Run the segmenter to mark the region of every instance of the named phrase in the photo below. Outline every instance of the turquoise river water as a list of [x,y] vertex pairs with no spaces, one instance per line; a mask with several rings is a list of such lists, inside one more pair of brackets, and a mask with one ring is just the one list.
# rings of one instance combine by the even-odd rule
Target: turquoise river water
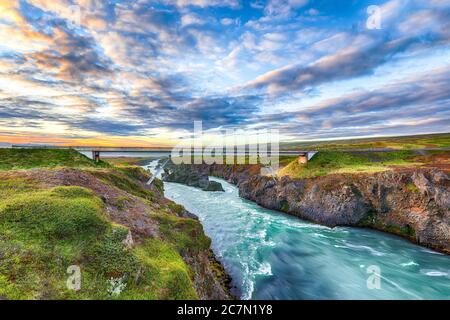
[[233,280],[235,293],[243,299],[450,299],[450,257],[413,244],[401,238],[380,232],[358,228],[340,227],[332,229],[277,212],[265,209],[252,202],[240,198],[236,187],[220,179],[210,178],[223,184],[225,192],[208,192],[176,183],[165,183],[165,193],[166,197],[184,206],[199,217],[207,234],[212,240],[213,250]]

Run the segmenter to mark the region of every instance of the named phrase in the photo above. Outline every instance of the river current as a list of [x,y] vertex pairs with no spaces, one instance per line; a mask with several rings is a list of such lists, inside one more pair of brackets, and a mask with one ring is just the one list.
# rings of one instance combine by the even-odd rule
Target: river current
[[[212,249],[233,279],[235,293],[243,299],[450,299],[450,257],[413,244],[401,238],[384,233],[365,229],[345,227],[330,228],[307,222],[295,217],[263,208],[252,202],[240,198],[236,187],[220,179],[210,178],[223,184],[225,192],[208,192],[176,183],[164,183],[166,197],[184,206],[189,211],[198,216],[207,234],[212,240]],[[149,167],[154,167],[155,161]]]

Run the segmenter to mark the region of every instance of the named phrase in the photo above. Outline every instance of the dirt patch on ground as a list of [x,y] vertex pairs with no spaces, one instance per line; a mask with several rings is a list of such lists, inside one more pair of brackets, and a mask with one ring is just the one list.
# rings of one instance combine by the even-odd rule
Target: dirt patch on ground
[[392,171],[399,172],[409,172],[414,171],[420,168],[427,169],[435,168],[446,173],[450,173],[450,152],[445,152],[437,154],[433,154],[419,155],[413,159],[413,163],[408,165],[404,165],[388,166]]
[[446,153],[446,154],[433,155],[429,156],[426,157],[425,162],[426,162],[424,166],[428,168],[437,168],[447,173],[450,173],[450,153]]

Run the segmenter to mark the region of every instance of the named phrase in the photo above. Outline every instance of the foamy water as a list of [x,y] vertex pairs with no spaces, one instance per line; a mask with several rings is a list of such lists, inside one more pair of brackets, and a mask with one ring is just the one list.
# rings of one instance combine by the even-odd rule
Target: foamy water
[[[232,277],[238,293],[244,299],[450,299],[450,257],[410,243],[401,238],[370,230],[354,228],[338,228],[332,229],[304,221],[294,217],[262,208],[254,203],[240,198],[236,187],[222,180],[211,178],[223,184],[225,192],[206,192],[195,188],[173,183],[165,183],[165,196],[184,206],[199,217],[207,234],[211,237],[214,251]],[[369,266],[378,266],[380,271],[380,289],[368,289],[367,282],[369,276],[368,271]]]

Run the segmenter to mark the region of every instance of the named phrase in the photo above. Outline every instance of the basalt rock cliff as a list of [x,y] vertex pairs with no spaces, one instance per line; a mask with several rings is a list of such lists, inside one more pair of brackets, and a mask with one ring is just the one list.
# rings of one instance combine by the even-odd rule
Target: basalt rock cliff
[[222,185],[217,182],[209,180],[209,176],[207,173],[197,170],[192,166],[183,164],[179,165],[175,165],[172,163],[168,163],[164,169],[164,173],[162,175],[162,179],[167,182],[172,182],[179,183],[194,187],[199,188],[205,191],[224,191]]
[[399,235],[421,245],[450,254],[450,179],[445,173],[436,169],[424,168],[406,169],[369,174],[336,174],[308,179],[292,179],[288,177],[276,178],[260,175],[260,166],[238,165],[231,166],[230,165],[191,165],[192,169],[204,175],[220,177],[238,186],[241,197],[251,200],[266,208],[281,211],[311,221],[331,227],[340,226],[350,226],[367,227]]

